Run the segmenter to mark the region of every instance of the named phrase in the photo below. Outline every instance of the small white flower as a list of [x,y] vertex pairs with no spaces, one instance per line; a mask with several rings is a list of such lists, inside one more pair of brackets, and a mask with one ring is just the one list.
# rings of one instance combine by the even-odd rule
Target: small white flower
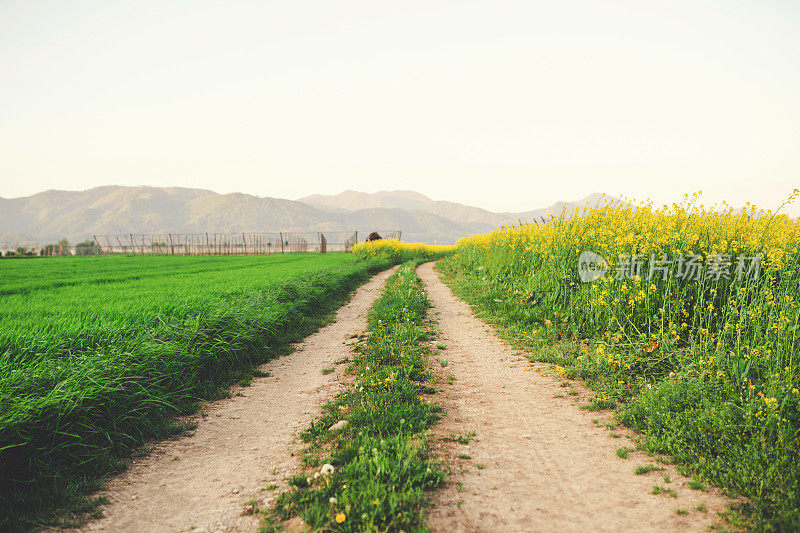
[[334,468],[331,464],[325,463],[322,467],[320,471],[321,474],[327,476],[333,474],[335,469]]
[[306,483],[310,485],[312,481],[312,479],[313,478],[309,477],[305,480],[308,482]]
[[313,477],[315,479],[317,479],[318,478],[320,474],[319,473],[315,473]]
[[330,503],[332,504],[336,504],[338,500],[334,497],[331,497],[329,500]]

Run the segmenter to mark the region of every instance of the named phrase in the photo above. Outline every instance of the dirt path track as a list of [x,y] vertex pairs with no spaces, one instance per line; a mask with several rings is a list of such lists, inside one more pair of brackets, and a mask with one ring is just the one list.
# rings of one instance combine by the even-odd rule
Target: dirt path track
[[[627,460],[616,456],[617,447],[633,447],[624,430],[615,430],[621,437],[613,438],[607,429],[592,422],[594,418],[610,422],[610,416],[580,410],[578,406],[587,403],[585,390],[576,383],[579,394],[571,397],[556,379],[531,370],[531,365],[472,314],[467,304],[453,296],[428,263],[417,270],[424,282],[441,331],[441,342],[449,347],[439,356],[449,361],[444,369],[437,362],[431,366],[442,379],[444,392],[435,399],[443,404],[447,414],[433,432],[440,436],[477,432],[468,444],[447,444],[441,452],[453,470],[444,489],[437,494],[429,522],[434,531],[704,531],[715,519],[715,511],[724,509],[724,499],[717,493],[692,491],[673,468],[638,476],[633,473],[635,466],[654,462],[641,452],[632,452]],[[650,494],[655,484],[671,488],[679,497]],[[709,508],[706,514],[695,509],[701,502]],[[688,509],[688,515],[675,514],[676,508]],[[664,473],[670,474],[671,483],[664,482]],[[458,454],[469,455],[471,459],[458,459]],[[450,374],[456,379],[447,385]]]
[[257,531],[259,521],[251,516],[242,516],[245,502],[254,497],[267,502],[277,490],[261,491],[270,483],[283,487],[283,479],[298,468],[298,460],[289,453],[299,431],[307,427],[318,413],[320,404],[334,394],[342,367],[327,376],[321,370],[350,355],[349,337],[364,330],[368,311],[393,269],[377,275],[357,291],[350,302],[338,311],[336,320],[304,340],[294,353],[263,365],[260,369],[271,372],[269,377],[255,378],[250,386],[233,389],[231,399],[207,404],[204,408],[207,417],[195,417],[199,425],[193,436],[159,443],[148,457],[136,461],[123,475],[110,481],[106,493],[109,499],[104,517],[85,526],[86,531],[141,532],[170,532],[185,531],[208,532]]

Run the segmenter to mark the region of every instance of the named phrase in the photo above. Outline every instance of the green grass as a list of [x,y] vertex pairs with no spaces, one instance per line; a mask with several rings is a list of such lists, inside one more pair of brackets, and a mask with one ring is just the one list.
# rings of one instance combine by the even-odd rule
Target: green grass
[[619,458],[623,459],[627,459],[630,453],[630,452],[634,450],[634,448],[624,447],[620,448],[617,448],[616,453]]
[[444,437],[443,440],[447,441],[454,442],[461,444],[466,445],[470,443],[471,437],[475,436],[476,433],[474,431],[466,434],[452,434],[448,437]]
[[122,470],[126,459],[146,439],[167,437],[183,429],[172,421],[175,415],[195,410],[200,400],[222,397],[228,384],[251,379],[255,365],[290,350],[289,345],[318,328],[355,287],[389,263],[378,261],[358,261],[346,254],[272,256],[128,257],[83,257],[0,261],[0,480],[0,530],[21,529],[36,524],[59,524],[58,513],[92,507],[85,494],[100,487],[104,476]]
[[656,495],[664,494],[674,498],[678,497],[677,493],[672,489],[668,487],[664,487],[656,485],[654,485],[651,491],[651,494]]
[[[275,507],[265,519],[263,530],[279,529],[280,521],[298,515],[315,530],[354,531],[417,531],[424,528],[424,510],[430,501],[427,491],[439,485],[445,476],[443,470],[428,457],[428,445],[425,432],[437,419],[441,408],[421,400],[420,393],[427,388],[432,375],[426,370],[426,360],[432,350],[423,342],[434,336],[425,321],[428,305],[422,286],[414,271],[415,263],[404,266],[388,280],[384,293],[375,304],[369,315],[370,336],[366,342],[358,345],[350,371],[356,376],[357,382],[345,390],[324,408],[322,416],[302,435],[309,444],[309,452],[318,455],[320,463],[332,465],[334,472],[327,475],[320,469],[308,470],[295,478],[294,488],[280,495]],[[341,418],[348,419],[349,425],[340,432],[331,432],[326,429]]]
[[688,485],[691,489],[695,490],[706,491],[708,487],[704,484],[700,482],[695,480],[688,481]]
[[657,466],[650,464],[646,464],[648,465],[641,465],[636,467],[635,470],[635,474],[638,475],[643,475],[655,470],[662,470],[662,468],[656,467]]

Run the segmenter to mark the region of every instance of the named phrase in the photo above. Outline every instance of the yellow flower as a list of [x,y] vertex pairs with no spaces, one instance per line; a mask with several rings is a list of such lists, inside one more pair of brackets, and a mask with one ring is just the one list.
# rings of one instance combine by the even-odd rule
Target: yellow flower
[[338,513],[335,518],[335,521],[338,523],[343,523],[346,519],[346,515],[343,513]]
[[762,399],[769,409],[775,409],[778,407],[777,400],[776,398],[772,397],[766,397]]

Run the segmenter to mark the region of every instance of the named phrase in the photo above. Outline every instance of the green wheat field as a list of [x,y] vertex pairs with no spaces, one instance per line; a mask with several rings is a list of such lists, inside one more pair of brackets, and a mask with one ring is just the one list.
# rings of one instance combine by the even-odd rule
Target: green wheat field
[[80,506],[85,494],[98,487],[103,475],[121,470],[124,459],[146,439],[163,437],[185,429],[173,421],[175,416],[196,409],[199,401],[221,397],[229,384],[251,378],[256,365],[289,350],[289,343],[298,341],[321,325],[361,282],[391,264],[392,258],[356,259],[351,253],[266,256],[81,257],[0,261],[0,477],[5,481],[0,491],[1,529],[23,523],[48,522],[53,509]]

